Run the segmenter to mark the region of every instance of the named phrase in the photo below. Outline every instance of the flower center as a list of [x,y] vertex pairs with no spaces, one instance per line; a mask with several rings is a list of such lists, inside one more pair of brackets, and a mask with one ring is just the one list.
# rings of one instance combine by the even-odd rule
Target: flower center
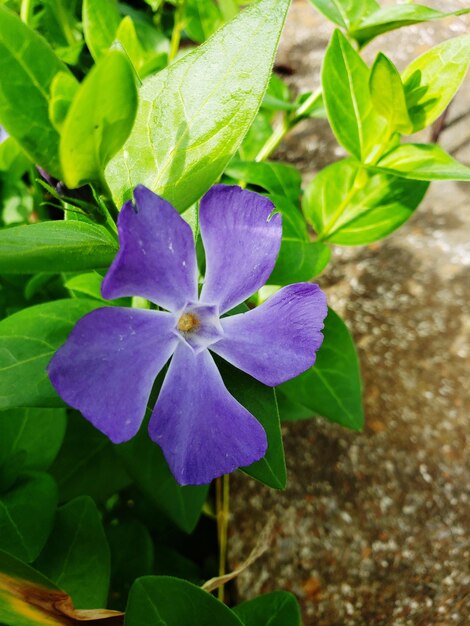
[[178,330],[182,332],[186,333],[197,330],[200,325],[200,321],[196,315],[191,312],[187,312],[182,315],[179,319],[177,325]]

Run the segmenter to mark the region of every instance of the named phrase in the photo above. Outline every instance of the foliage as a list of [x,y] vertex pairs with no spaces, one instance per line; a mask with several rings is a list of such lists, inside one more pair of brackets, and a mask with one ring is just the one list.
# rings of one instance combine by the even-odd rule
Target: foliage
[[[293,595],[279,591],[230,608],[200,588],[204,579],[217,575],[214,518],[218,516],[222,571],[225,565],[220,485],[180,487],[173,477],[159,448],[148,439],[145,427],[131,442],[116,446],[60,400],[50,383],[45,368],[80,317],[101,306],[150,306],[137,298],[104,302],[99,287],[118,249],[116,221],[121,207],[137,184],[144,184],[171,202],[191,225],[200,251],[198,201],[216,181],[238,184],[269,197],[283,217],[283,240],[276,265],[267,285],[247,303],[251,309],[285,285],[317,278],[334,258],[334,246],[365,245],[382,240],[414,216],[432,180],[470,180],[470,169],[435,144],[418,142],[412,135],[429,127],[444,113],[465,76],[470,60],[470,36],[451,37],[415,59],[400,73],[390,58],[380,52],[370,67],[362,58],[361,49],[384,32],[454,15],[413,3],[380,5],[376,0],[311,0],[313,6],[337,27],[325,53],[320,84],[315,91],[296,94],[271,70],[290,0],[147,0],[119,4],[117,0],[27,1],[0,1],[0,308],[0,623],[9,626],[109,622],[128,626],[199,624],[300,626],[300,610]],[[267,455],[242,473],[273,489],[285,489],[287,477],[280,422],[320,416],[354,430],[363,428],[362,384],[356,346],[344,321],[331,309],[325,323],[323,345],[312,368],[274,390],[227,365],[220,367],[227,388],[263,425],[269,438]],[[345,156],[316,173],[307,186],[295,166],[269,159],[283,139],[301,121],[325,116]]]

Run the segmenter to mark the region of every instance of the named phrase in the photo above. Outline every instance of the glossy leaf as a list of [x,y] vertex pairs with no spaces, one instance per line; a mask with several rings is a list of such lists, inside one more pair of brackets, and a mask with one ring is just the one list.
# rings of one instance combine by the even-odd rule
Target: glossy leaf
[[331,257],[331,251],[329,247],[320,242],[308,242],[296,239],[287,238],[283,238],[278,258],[274,269],[267,282],[269,284],[282,286],[297,282],[309,281],[320,274],[327,266]]
[[197,622],[197,626],[242,626],[240,619],[224,604],[207,592],[189,582],[169,577],[149,577],[139,578],[134,584],[130,593],[126,613],[126,626],[180,626]]
[[389,58],[382,53],[379,53],[375,61],[371,70],[370,81],[370,91],[373,104],[377,112],[385,118],[388,122],[390,131],[398,131],[402,133],[411,133],[413,128],[408,112],[404,90],[400,75],[394,65]]
[[242,468],[243,472],[255,478],[264,484],[275,489],[285,489],[287,477],[279,414],[274,390],[266,386],[226,363],[218,360],[217,364],[221,372],[228,390],[251,414],[255,416],[265,429],[268,441],[268,450],[264,457],[250,466]]
[[0,230],[0,271],[9,273],[66,272],[108,267],[118,250],[117,242],[104,227],[79,221],[52,221],[29,225],[24,225],[6,229]]
[[110,555],[99,512],[93,500],[86,495],[69,502],[58,509],[51,535],[34,566],[41,571],[60,588],[68,593],[72,598],[75,608],[81,609],[105,607],[107,598],[110,574]]
[[378,167],[402,177],[411,179],[428,181],[437,180],[455,180],[470,181],[470,168],[456,160],[436,144],[403,144],[391,151],[378,162]]
[[276,591],[255,598],[238,605],[233,609],[245,626],[301,626],[301,617],[299,605],[294,595],[285,591]]
[[73,75],[67,72],[58,72],[55,76],[51,84],[49,107],[49,118],[56,129],[60,134],[64,122],[71,104],[79,86],[78,82]]
[[364,15],[367,15],[375,11],[380,6],[376,0],[311,0],[312,3],[323,15],[336,24],[347,29],[349,25],[357,20]]
[[134,73],[126,55],[119,50],[110,50],[90,72],[80,86],[73,100],[63,125],[60,144],[60,156],[65,183],[70,188],[76,188],[87,182],[102,180],[104,168],[126,140],[132,128],[137,108],[137,93]]
[[117,29],[121,20],[117,0],[84,0],[83,5],[83,25],[85,40],[88,47],[95,61],[107,51],[114,41]]
[[356,24],[353,24],[349,32],[352,37],[358,41],[359,45],[363,46],[379,35],[399,28],[428,21],[442,18],[460,13],[459,11],[455,12],[443,12],[412,2],[381,7],[376,11],[366,16]]
[[322,240],[341,245],[364,245],[382,239],[395,230],[411,217],[423,198],[428,186],[425,182],[413,181],[378,172],[368,174],[361,170],[360,164],[351,160],[342,160],[325,168],[315,177],[307,188],[303,200],[303,209],[307,220],[311,223]]
[[260,187],[272,194],[284,196],[294,202],[298,202],[301,194],[301,177],[300,173],[294,166],[287,164],[275,162],[254,162],[232,161],[226,169],[226,174],[236,180]]
[[106,168],[106,178],[118,207],[129,197],[137,183],[143,184],[164,197],[182,212],[202,196],[220,175],[240,144],[251,124],[261,103],[268,81],[281,30],[286,16],[289,0],[261,0],[240,13],[235,19],[220,29],[204,44],[157,74],[145,80],[140,92],[140,102],[135,124],[127,143]]
[[0,412],[0,430],[1,434],[0,443],[0,474],[15,467],[14,478],[21,473],[27,471],[48,469],[54,460],[61,446],[65,432],[66,420],[65,410],[59,409],[24,408],[20,409],[12,409]]
[[370,70],[360,56],[341,32],[336,30],[329,44],[324,60],[322,71],[323,96],[329,120],[338,142],[349,152],[360,160],[370,159],[380,146],[386,127],[386,122],[376,111],[372,104],[369,87]]
[[281,385],[280,390],[295,401],[310,409],[316,414],[354,430],[361,430],[364,424],[364,417],[362,401],[362,384],[357,353],[351,336],[348,329],[339,316],[330,309],[325,322],[324,337],[324,342],[318,353],[315,365],[310,369],[296,378]]
[[57,488],[54,481],[47,473],[35,473],[21,479],[7,492],[0,496],[0,549],[4,550],[26,562],[31,562],[36,558],[43,547],[52,528],[57,504]]
[[58,300],[27,308],[6,318],[0,322],[0,408],[8,408],[29,406],[50,407],[62,406],[62,403],[53,389],[46,372],[46,367],[55,351],[62,345],[78,319],[100,305],[97,300]]
[[24,24],[19,17],[1,5],[0,12],[0,122],[34,162],[39,164],[51,175],[61,179],[61,171],[58,154],[59,135],[49,118],[50,89],[53,79],[58,72],[68,73],[66,66],[58,59],[44,39]]
[[140,430],[137,436],[127,443],[119,445],[116,449],[123,462],[129,475],[134,481],[136,485],[151,502],[162,511],[178,526],[188,533],[193,530],[199,518],[208,493],[209,485],[195,486],[180,486],[174,479],[166,462],[160,447],[151,441],[148,435],[147,428],[144,424]]
[[465,35],[445,41],[429,50],[413,61],[405,70],[402,75],[410,114],[415,132],[431,124],[443,113],[458,89],[464,78],[470,62],[470,35]]

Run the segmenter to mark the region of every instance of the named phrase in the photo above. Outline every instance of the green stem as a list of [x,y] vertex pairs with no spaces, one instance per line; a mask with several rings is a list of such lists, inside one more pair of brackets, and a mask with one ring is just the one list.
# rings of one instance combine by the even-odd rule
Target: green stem
[[256,157],[254,161],[258,162],[266,160],[279,146],[284,138],[291,128],[288,118],[284,115],[282,122],[275,128],[273,132],[262,147]]
[[[230,498],[229,487],[229,475],[227,474],[216,479],[216,513],[218,534],[219,552],[219,577],[224,576],[226,572],[227,548],[227,540],[229,513],[229,502]],[[218,587],[218,599],[224,603],[224,586],[223,584]]]
[[22,0],[21,4],[20,15],[21,19],[25,24],[29,25],[32,17],[33,11],[34,0]]
[[185,0],[178,0],[175,13],[175,20],[170,44],[170,48],[168,58],[168,62],[171,63],[175,58],[178,52],[180,44],[181,38],[181,34],[184,27],[184,14]]
[[74,35],[73,30],[69,22],[69,17],[66,10],[65,11],[61,0],[57,0],[55,4],[56,5],[57,15],[60,24],[64,35],[68,45],[72,45],[76,43],[76,40]]

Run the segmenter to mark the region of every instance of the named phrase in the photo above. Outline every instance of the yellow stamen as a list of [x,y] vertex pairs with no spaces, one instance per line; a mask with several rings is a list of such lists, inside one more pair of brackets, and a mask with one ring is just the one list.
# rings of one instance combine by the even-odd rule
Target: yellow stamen
[[197,317],[192,313],[184,313],[180,318],[177,325],[178,330],[182,332],[190,332],[196,329],[199,325],[199,321]]

